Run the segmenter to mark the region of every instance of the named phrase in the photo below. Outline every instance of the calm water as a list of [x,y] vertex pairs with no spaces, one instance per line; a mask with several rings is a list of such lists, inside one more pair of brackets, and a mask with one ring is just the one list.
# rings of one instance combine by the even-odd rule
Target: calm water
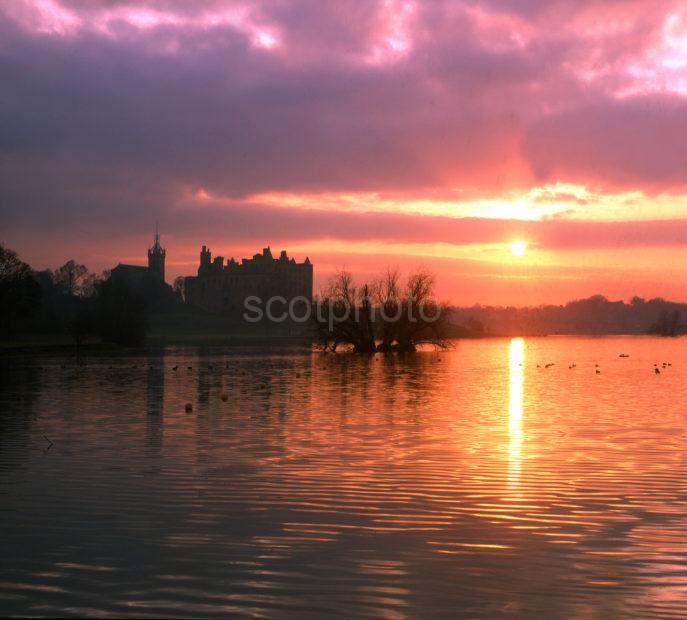
[[[685,617],[687,613],[687,341],[640,338],[544,338],[462,342],[451,353],[365,359],[343,354],[176,349],[152,357],[93,359],[78,367],[70,359],[18,360],[3,367],[0,424],[0,614],[42,616],[63,615],[157,616],[354,617]],[[653,364],[672,363],[656,376]]]

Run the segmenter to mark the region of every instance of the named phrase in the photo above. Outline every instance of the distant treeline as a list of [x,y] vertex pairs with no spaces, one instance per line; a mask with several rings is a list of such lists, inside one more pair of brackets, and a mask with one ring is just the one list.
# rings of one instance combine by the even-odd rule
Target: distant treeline
[[502,335],[506,336],[567,334],[574,335],[652,334],[672,337],[686,332],[686,328],[682,321],[683,317],[687,317],[687,304],[675,303],[659,298],[647,300],[635,296],[629,302],[611,301],[601,295],[595,295],[590,298],[572,301],[564,305],[547,305],[520,308],[514,307],[480,306],[454,308],[451,317],[452,323],[475,335]]

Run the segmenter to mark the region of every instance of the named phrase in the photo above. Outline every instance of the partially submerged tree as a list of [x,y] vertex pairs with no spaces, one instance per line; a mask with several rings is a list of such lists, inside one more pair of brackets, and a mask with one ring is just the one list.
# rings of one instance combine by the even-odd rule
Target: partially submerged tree
[[348,344],[358,353],[372,353],[376,351],[395,351],[408,352],[415,351],[418,345],[427,343],[444,348],[449,345],[442,333],[448,317],[448,307],[434,299],[434,278],[430,273],[418,272],[409,277],[404,288],[400,286],[400,274],[396,271],[388,271],[384,278],[356,287],[349,272],[341,271],[332,278],[324,292],[316,299],[313,317],[325,349],[335,350],[339,344]]
[[401,305],[402,311],[398,320],[394,324],[395,330],[396,349],[405,352],[414,351],[419,344],[430,344],[444,348],[448,345],[442,334],[444,327],[448,320],[448,311],[446,305],[439,303],[434,297],[435,280],[433,275],[427,272],[421,271],[411,275],[408,279]]
[[370,287],[366,284],[359,288],[354,287],[351,273],[342,270],[331,279],[326,290],[316,301],[313,317],[320,331],[325,349],[329,347],[334,351],[340,343],[351,345],[356,352],[365,353],[371,353],[376,350],[375,335],[372,312],[372,301],[370,297]]
[[388,351],[392,350],[398,331],[396,322],[402,319],[402,302],[399,296],[399,289],[400,273],[395,270],[387,270],[385,276],[380,279],[375,287],[377,305],[380,315],[380,323],[377,330],[380,343],[376,346],[382,351]]

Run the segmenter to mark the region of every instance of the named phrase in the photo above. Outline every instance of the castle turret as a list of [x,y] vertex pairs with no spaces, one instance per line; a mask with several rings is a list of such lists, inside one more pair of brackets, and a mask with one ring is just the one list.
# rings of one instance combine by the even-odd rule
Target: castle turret
[[208,246],[202,246],[198,275],[185,278],[185,302],[212,313],[228,315],[239,318],[247,307],[246,302],[249,297],[256,296],[266,302],[271,298],[282,297],[290,304],[294,299],[302,305],[303,300],[298,298],[312,299],[313,273],[313,265],[307,257],[304,263],[297,263],[284,249],[278,253],[276,260],[269,246],[263,248],[262,252],[254,255],[251,259],[244,258],[238,263],[233,257],[225,261],[221,255],[214,258]]
[[164,282],[165,278],[165,262],[166,250],[160,245],[159,235],[156,224],[156,231],[153,246],[148,251],[148,266],[149,272],[161,281]]
[[200,254],[200,261],[199,274],[208,270],[210,266],[211,262],[211,251],[203,244]]

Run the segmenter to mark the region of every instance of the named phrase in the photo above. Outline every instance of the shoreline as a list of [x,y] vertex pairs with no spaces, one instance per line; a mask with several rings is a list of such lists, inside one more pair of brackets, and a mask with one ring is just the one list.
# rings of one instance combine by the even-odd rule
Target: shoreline
[[[317,339],[300,336],[289,336],[225,335],[210,334],[206,336],[193,335],[172,337],[155,335],[149,337],[145,343],[137,346],[125,346],[95,341],[83,343],[78,348],[68,336],[58,336],[39,338],[25,338],[8,341],[0,341],[0,357],[9,357],[15,355],[65,355],[95,357],[104,355],[120,356],[150,354],[162,351],[168,347],[235,348],[239,347],[309,349],[317,348],[318,343]],[[671,337],[646,334],[632,334],[614,333],[604,334],[581,333],[577,334],[488,334],[453,336],[446,339],[452,341],[471,340],[508,340],[516,338],[529,338],[534,339],[549,338],[654,338],[671,340],[680,338],[680,335]]]

